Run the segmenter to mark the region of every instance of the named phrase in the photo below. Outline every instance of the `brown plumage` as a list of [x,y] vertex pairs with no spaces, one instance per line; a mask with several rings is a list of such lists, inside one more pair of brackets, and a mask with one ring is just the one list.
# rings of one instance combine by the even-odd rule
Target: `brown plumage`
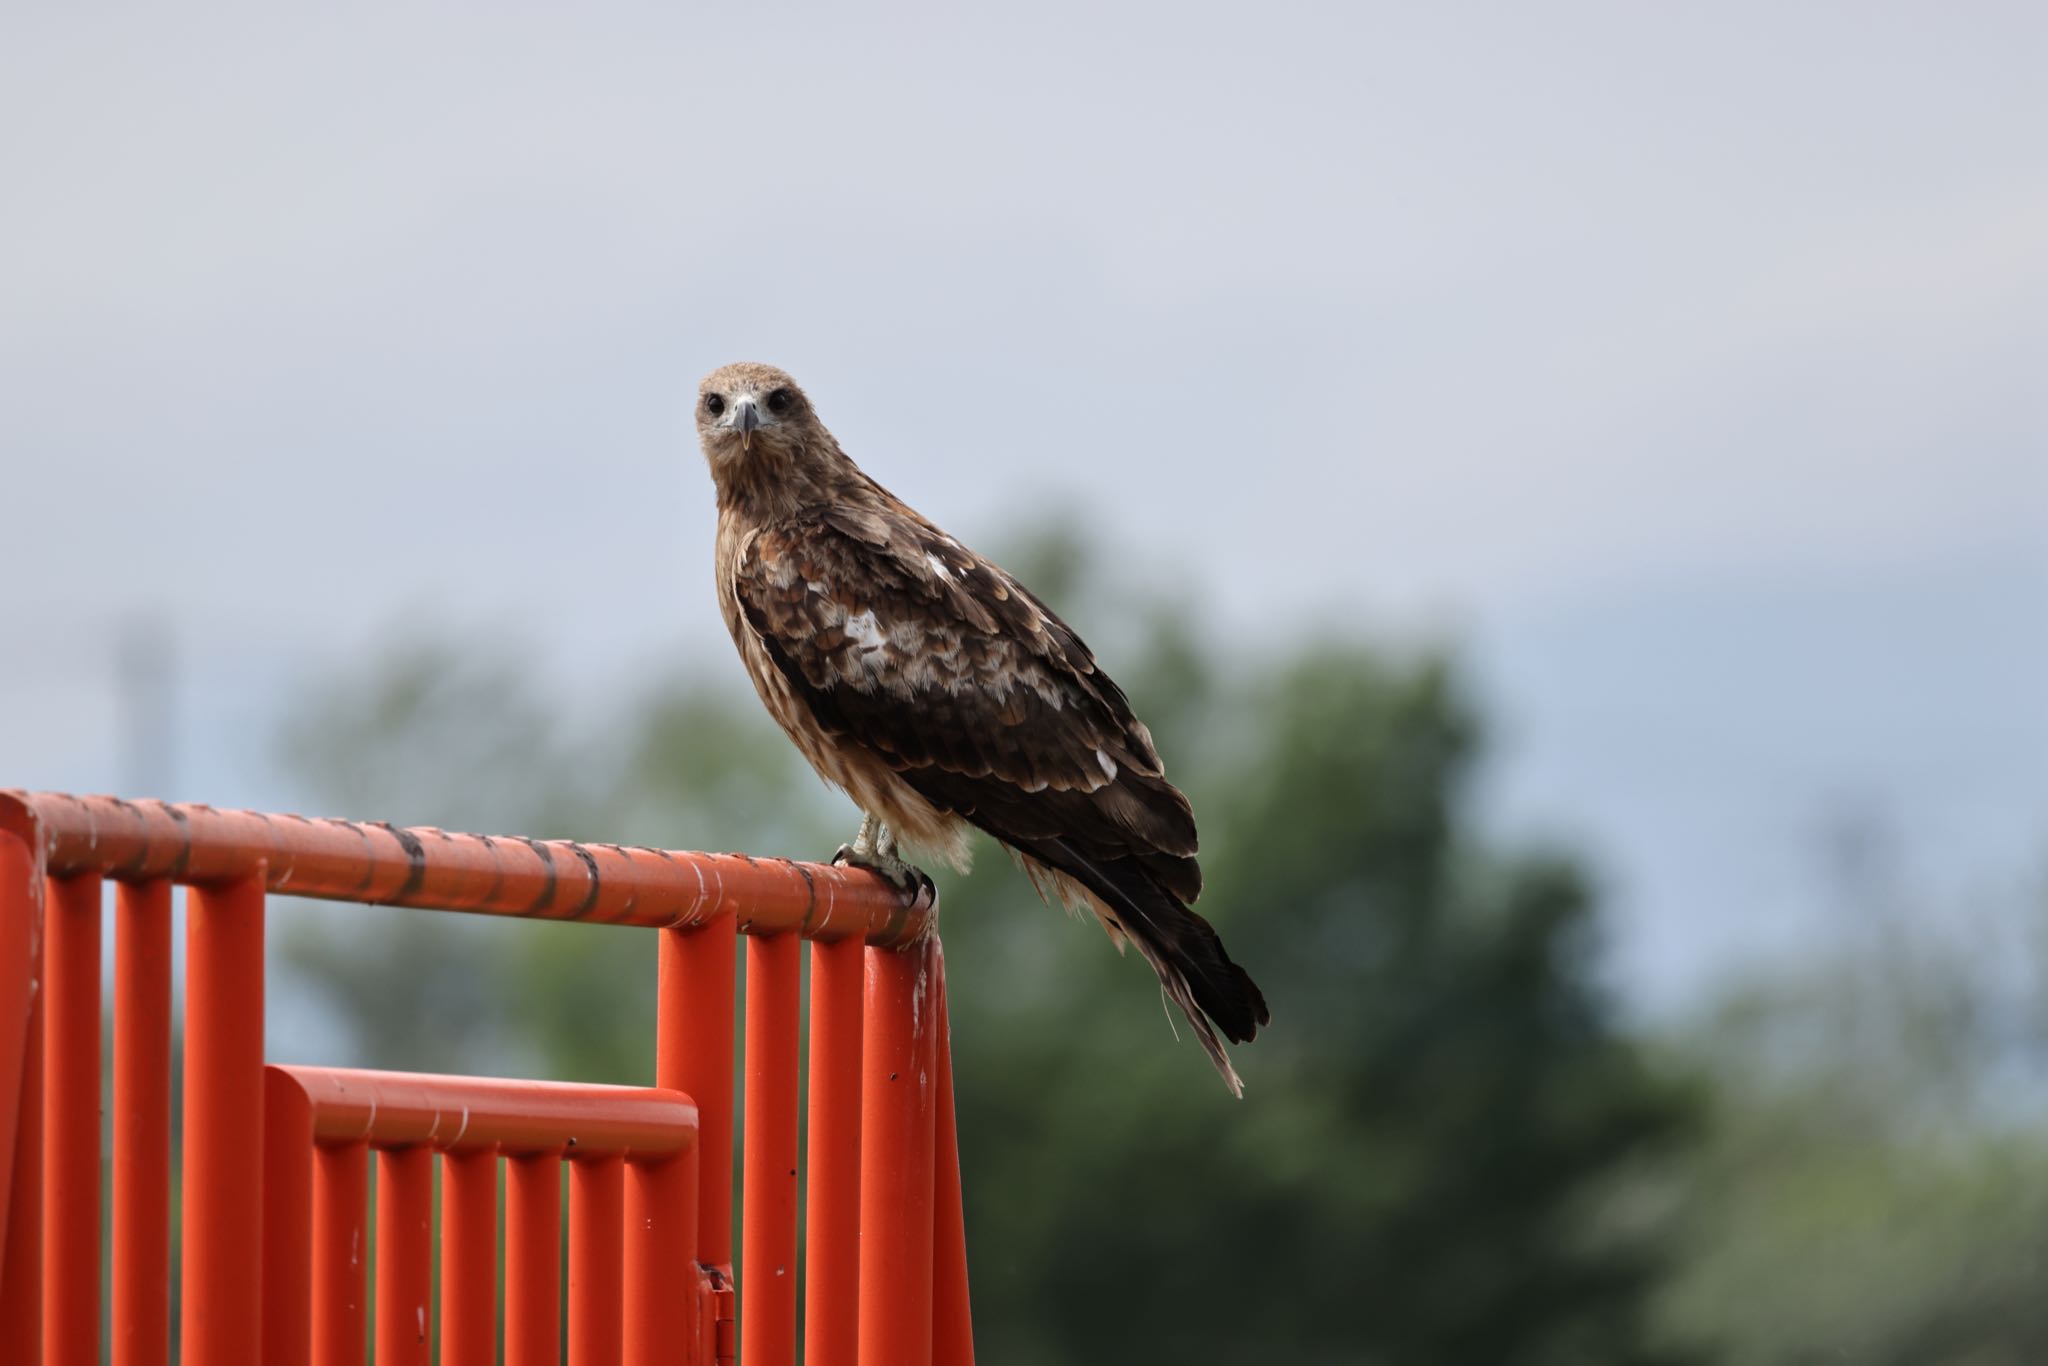
[[1187,908],[1201,889],[1194,818],[1185,797],[1168,781],[1150,735],[1076,633],[1004,571],[952,538],[870,479],[845,455],[790,376],[763,364],[722,367],[701,384],[696,419],[717,492],[716,586],[722,614],[765,706],[821,776],[846,791],[883,831],[873,842],[870,822],[847,855],[900,880],[908,866],[893,856],[895,835],[964,871],[971,828],[982,829],[1012,850],[1039,888],[1093,911],[1117,946],[1135,943],[1235,1094],[1243,1088],[1218,1038],[1247,1042],[1269,1019],[1264,999],[1206,921]]

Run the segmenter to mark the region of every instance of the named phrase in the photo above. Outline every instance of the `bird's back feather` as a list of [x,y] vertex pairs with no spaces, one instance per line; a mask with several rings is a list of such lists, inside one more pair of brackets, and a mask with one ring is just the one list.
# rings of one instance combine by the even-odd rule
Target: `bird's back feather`
[[1151,736],[1076,633],[1011,578],[860,476],[868,495],[801,510],[751,528],[730,559],[730,621],[752,669],[757,655],[778,676],[756,683],[794,704],[783,722],[815,765],[839,782],[819,753],[834,747],[898,779],[919,808],[963,819],[1083,890],[1107,925],[1136,943],[1234,1091],[1241,1087],[1215,1034],[1246,1042],[1268,1018],[1265,1002],[1247,974],[1230,960],[1213,928],[1187,907],[1202,890],[1194,818],[1185,797],[1166,778]]

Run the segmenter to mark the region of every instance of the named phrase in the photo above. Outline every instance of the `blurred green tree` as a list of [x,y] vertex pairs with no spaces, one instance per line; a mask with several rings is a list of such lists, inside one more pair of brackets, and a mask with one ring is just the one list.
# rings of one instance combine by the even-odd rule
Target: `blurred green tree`
[[1898,883],[1885,877],[1854,897],[1855,932],[1809,962],[1753,971],[1685,1025],[1673,1047],[1715,1086],[1714,1118],[1677,1188],[1678,1274],[1669,1284],[1659,1317],[1687,1339],[1709,1343],[1732,1366],[1848,1361],[1873,1366],[2022,1366],[2048,1360],[2048,1299],[2040,1291],[2048,1256],[2048,1144],[2039,1136],[2048,1111],[2048,958],[2041,934],[2048,902],[2038,891],[1970,913],[1887,910]]
[[[1691,1130],[1697,1098],[1644,1063],[1595,983],[1596,909],[1584,875],[1563,856],[1496,854],[1472,835],[1465,790],[1480,749],[1477,721],[1443,658],[1396,659],[1357,645],[1218,662],[1181,611],[1088,596],[1086,566],[1073,539],[1042,540],[1015,563],[1061,603],[1085,599],[1118,643],[1107,653],[1203,817],[1208,913],[1267,992],[1275,1023],[1240,1059],[1248,1099],[1232,1103],[1192,1045],[1177,1047],[1143,965],[1116,961],[1091,927],[1062,923],[995,857],[973,878],[942,877],[978,1337],[991,1363],[1267,1361],[1494,1365],[1668,1362],[1646,1312],[1664,1264],[1646,1173]],[[589,734],[570,734],[515,660],[416,650],[311,690],[287,737],[293,767],[351,813],[455,826],[821,857],[852,829],[851,807],[823,792],[750,699],[681,679],[619,707]],[[369,934],[356,912],[306,916],[284,937],[296,977],[350,1023],[363,1061],[392,1067],[510,1065],[599,1080],[644,1081],[651,1070],[652,946],[644,932],[553,926],[458,927],[416,916]]]

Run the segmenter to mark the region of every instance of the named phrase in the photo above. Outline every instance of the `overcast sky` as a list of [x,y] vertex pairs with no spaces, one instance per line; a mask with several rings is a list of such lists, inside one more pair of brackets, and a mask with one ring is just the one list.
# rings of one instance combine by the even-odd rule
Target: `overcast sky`
[[0,784],[108,789],[124,781],[108,717],[117,624],[160,615],[185,656],[178,795],[228,805],[306,801],[265,762],[266,728],[295,680],[349,663],[402,629],[514,634],[568,687],[596,693],[681,655],[738,680],[709,598],[710,494],[688,421],[696,378],[737,357],[791,368],[857,460],[945,526],[984,544],[1031,511],[1082,499],[1106,562],[1128,578],[1188,586],[1214,632],[1249,650],[1313,627],[1435,634],[1462,642],[1488,687],[1502,744],[1488,803],[1500,825],[1575,839],[1605,867],[1622,923],[1620,973],[1653,997],[1735,958],[1803,942],[1822,901],[1815,848],[1844,811],[1895,826],[1917,877],[1955,897],[2020,880],[2048,847],[2048,11],[2039,6],[1007,6],[1001,11],[587,5],[445,7],[16,9],[0,50],[0,546]]

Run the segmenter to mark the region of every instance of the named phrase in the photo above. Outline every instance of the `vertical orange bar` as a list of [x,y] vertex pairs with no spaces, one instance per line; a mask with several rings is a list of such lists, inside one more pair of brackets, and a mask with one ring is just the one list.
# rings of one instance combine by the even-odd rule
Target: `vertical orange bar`
[[745,1083],[740,1301],[741,1325],[740,1347],[742,1366],[793,1366],[795,1359],[800,993],[801,939],[795,934],[749,937],[746,950],[747,974],[745,1045]]
[[858,1357],[859,1366],[929,1366],[932,1355],[932,1255],[936,1021],[930,940],[902,950],[868,950],[864,1029]]
[[974,1360],[960,1163],[957,1140],[949,1020],[942,946],[935,946],[937,1036],[935,1044],[938,1085],[936,1124],[935,1211],[933,1289],[933,1358],[937,1366],[971,1366]]
[[[27,1183],[17,1178],[28,1149],[40,1152],[40,1107],[31,1122],[27,1109],[32,1095],[40,1098],[41,1035],[30,1046],[31,1018],[40,1016],[40,993],[36,987],[41,926],[40,874],[27,844],[11,832],[0,830],[0,1175],[9,1178],[0,1182],[0,1360],[29,1361],[35,1356],[34,1317],[24,1312],[25,1299],[39,1300],[40,1287],[31,1270],[29,1254],[15,1249],[17,1239],[39,1240],[40,1168]],[[24,1203],[36,1198],[38,1206],[10,1222],[10,1196],[18,1190]]]
[[315,1148],[312,1230],[312,1341],[314,1366],[362,1366],[365,1359],[368,1270],[367,1216],[368,1206],[368,1148],[364,1142]]
[[290,1076],[272,1068],[265,1072],[265,1105],[261,1136],[264,1198],[262,1328],[262,1359],[265,1366],[306,1366],[311,1348],[311,1316],[314,1160],[312,1112],[305,1093]]
[[505,1366],[556,1366],[560,1358],[560,1281],[561,1159],[556,1153],[508,1157],[505,1268]]
[[432,1353],[431,1317],[432,1269],[433,1151],[425,1146],[412,1146],[378,1153],[375,1360],[378,1366],[429,1366]]
[[171,952],[171,885],[161,881],[117,885],[113,1048],[111,1366],[166,1366],[169,1340],[169,1195]]
[[[616,1157],[570,1162],[569,1315],[568,1366],[612,1366],[622,1359],[622,1160]],[[688,1268],[677,1268],[678,1294]]]
[[[34,976],[40,973],[40,950],[31,948],[30,989],[25,992],[28,1014],[19,1063],[18,1101],[10,1186],[11,1192],[4,1244],[0,1246],[0,1362],[34,1362],[38,1357],[41,1338],[41,1228],[43,1177],[42,1153],[44,993],[33,989]],[[31,919],[39,898],[32,892],[10,906],[0,903],[0,912],[20,914]],[[20,842],[0,835],[0,857],[9,843],[21,850]],[[20,866],[28,867],[24,853]]]
[[695,1169],[682,1155],[662,1161],[629,1163],[625,1169],[624,1311],[623,1360],[627,1366],[657,1366],[689,1359],[695,1292]]
[[495,1150],[444,1154],[441,1173],[440,1366],[494,1366],[496,1359],[497,1298],[496,1282],[497,1156]]
[[865,946],[858,939],[811,943],[806,1236],[806,1313],[804,1359],[808,1366],[845,1366],[855,1360],[858,1327],[861,1073]]
[[45,928],[45,1049],[43,1287],[43,1360],[46,1366],[99,1366],[100,1222],[100,1016],[101,880],[96,874],[49,880]]
[[736,920],[724,913],[703,926],[685,930],[663,930],[660,939],[656,1086],[687,1092],[697,1105],[699,1117],[699,1179],[697,1259],[729,1275],[732,1258],[732,1174]]
[[261,870],[230,883],[190,889],[188,899],[182,1226],[182,1359],[217,1366],[256,1366],[260,1349],[262,1192],[259,1166],[252,1169],[250,1137],[262,1107],[264,874]]

